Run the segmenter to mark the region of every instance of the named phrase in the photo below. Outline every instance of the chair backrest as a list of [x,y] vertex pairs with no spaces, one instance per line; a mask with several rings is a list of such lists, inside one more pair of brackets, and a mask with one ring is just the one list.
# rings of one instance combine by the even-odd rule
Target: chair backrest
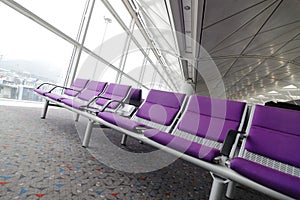
[[149,93],[147,97],[139,108],[135,115],[133,119],[138,121],[142,120],[143,123],[152,122],[165,126],[170,126],[173,122],[183,105],[186,96],[187,95],[178,93],[163,91],[152,89]]
[[242,102],[233,101],[229,100],[217,99],[202,96],[192,95],[189,100],[187,108],[183,114],[179,123],[176,129],[199,137],[223,143],[229,130],[238,130],[242,128],[241,121],[242,117],[245,112],[246,103]]
[[[130,90],[131,86],[125,85],[120,84],[110,83],[107,87],[103,94],[101,96],[106,97],[104,98],[100,98],[96,100],[96,104],[102,106],[106,104],[109,100],[114,100],[123,101],[127,96]],[[108,108],[113,109],[115,109],[121,104],[117,102],[112,102],[114,103],[109,104]]]
[[142,89],[131,88],[131,89],[128,96],[126,100],[126,103],[132,105],[136,107],[139,107],[141,105],[142,101]]
[[84,89],[78,94],[77,98],[82,99],[80,100],[88,101],[92,99],[94,97],[99,95],[105,88],[107,84],[107,82],[90,81]]
[[[89,81],[88,79],[84,79],[79,78],[75,79],[73,83],[72,83],[70,87],[71,89],[68,89],[64,90],[64,94],[68,95],[69,96],[74,96],[78,95],[81,90],[83,90]],[[72,88],[74,90],[71,90]]]
[[[252,110],[250,117],[250,121],[247,130],[248,135],[245,141],[244,141],[242,150],[238,156],[257,162],[264,165],[268,163],[265,161],[270,159],[282,163],[300,168],[300,158],[298,153],[300,150],[300,125],[299,121],[300,117],[300,112],[298,111],[274,107],[256,105]],[[282,166],[282,164],[276,164],[269,161],[273,166]],[[257,158],[260,157],[259,161],[250,159],[253,158]],[[258,156],[252,156],[250,155],[260,155]]]

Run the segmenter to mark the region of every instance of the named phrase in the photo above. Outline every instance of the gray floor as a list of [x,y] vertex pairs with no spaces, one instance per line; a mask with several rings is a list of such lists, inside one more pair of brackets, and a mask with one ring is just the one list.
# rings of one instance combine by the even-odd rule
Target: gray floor
[[[195,199],[203,200],[208,198],[212,181],[209,173],[194,165],[157,150],[146,144],[141,144],[136,140],[129,138],[126,146],[120,145],[121,133],[107,128],[100,128],[94,129],[89,148],[81,148],[81,140],[86,126],[87,120],[81,117],[79,122],[75,123],[71,112],[63,109],[50,108],[46,120],[40,120],[41,108],[32,108],[5,106],[0,106],[0,199],[81,199],[167,199],[190,200]],[[236,191],[236,199],[271,199],[263,195],[240,185]]]

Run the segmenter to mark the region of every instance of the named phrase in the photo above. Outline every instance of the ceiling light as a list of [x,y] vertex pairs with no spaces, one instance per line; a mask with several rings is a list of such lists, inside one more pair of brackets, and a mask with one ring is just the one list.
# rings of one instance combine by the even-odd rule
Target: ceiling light
[[267,98],[263,95],[258,95],[257,98]]
[[284,89],[297,89],[297,87],[296,86],[291,84],[292,85],[288,85],[284,87],[282,88]]
[[270,94],[278,94],[278,92],[273,90],[268,92]]

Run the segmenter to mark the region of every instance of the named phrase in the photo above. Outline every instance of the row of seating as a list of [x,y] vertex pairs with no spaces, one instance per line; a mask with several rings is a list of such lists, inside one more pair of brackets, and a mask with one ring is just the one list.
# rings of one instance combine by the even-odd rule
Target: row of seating
[[[37,87],[34,91],[39,95],[46,99],[46,100],[42,116],[43,120],[46,117],[48,106],[57,106],[64,107],[70,110],[75,111],[80,110],[84,110],[88,112],[97,114],[99,112],[103,109],[113,111],[117,111],[122,105],[123,101],[128,102],[130,105],[137,106],[141,103],[141,89],[135,89],[130,86],[126,85],[103,82],[96,81],[84,79],[76,79],[70,87],[68,88],[48,83],[44,83]],[[76,121],[78,121],[79,113],[77,115]],[[61,90],[63,90],[63,94],[61,94]],[[49,90],[49,86],[52,86]],[[133,109],[130,111],[133,112]]]
[[[297,121],[300,116],[299,111],[257,105],[250,107],[244,102],[216,99],[194,95],[188,97],[183,94],[156,90],[152,89],[142,104],[138,106],[132,117],[123,116],[115,110],[103,109],[93,112],[83,109],[90,106],[81,106],[73,110],[89,119],[82,146],[87,147],[95,124],[99,123],[120,131],[123,135],[121,143],[126,145],[126,137],[130,136],[189,161],[211,172],[213,178],[210,199],[220,199],[227,184],[226,196],[233,198],[233,190],[236,183],[245,185],[278,199],[300,199],[300,158],[297,152],[300,146],[300,125]],[[119,103],[120,108],[126,104],[125,98],[114,101]],[[50,97],[39,92],[48,101]],[[95,97],[100,99],[104,92]],[[56,103],[61,104],[56,100],[50,99]],[[94,97],[89,103],[96,101]]]

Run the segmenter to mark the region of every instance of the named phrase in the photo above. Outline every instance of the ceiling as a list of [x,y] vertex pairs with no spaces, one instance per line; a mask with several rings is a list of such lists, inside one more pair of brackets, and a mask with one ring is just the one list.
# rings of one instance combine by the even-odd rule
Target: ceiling
[[[195,88],[196,93],[230,99],[243,100],[256,103],[262,103],[272,100],[291,100],[300,98],[300,0],[197,0],[157,0],[153,1],[141,0],[147,13],[151,12],[160,13],[160,19],[166,26],[166,20],[172,29],[176,30],[175,39],[178,51],[173,43],[174,56],[176,53],[181,61],[181,71],[184,79],[190,80]],[[152,16],[152,23],[159,21]],[[162,14],[165,9],[168,15]]]

